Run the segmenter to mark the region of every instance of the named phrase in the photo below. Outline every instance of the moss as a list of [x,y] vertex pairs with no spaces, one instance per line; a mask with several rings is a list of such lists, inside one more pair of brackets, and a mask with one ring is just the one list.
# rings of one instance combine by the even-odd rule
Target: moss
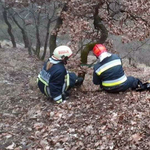
[[83,50],[81,52],[81,64],[87,64],[87,60],[89,52],[91,51],[96,43],[89,43],[91,44],[87,44]]

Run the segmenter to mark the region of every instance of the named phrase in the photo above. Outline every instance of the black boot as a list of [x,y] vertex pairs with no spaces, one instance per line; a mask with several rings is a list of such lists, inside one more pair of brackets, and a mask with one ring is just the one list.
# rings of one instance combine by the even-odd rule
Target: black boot
[[150,90],[150,83],[149,82],[143,83],[140,81],[138,85],[138,89],[137,87],[136,91],[141,91]]
[[150,92],[150,83],[148,83],[146,84],[147,90],[149,90]]
[[146,89],[150,91],[150,80],[149,80],[145,83]]
[[69,94],[70,96],[69,91],[65,91],[62,95],[62,99],[64,100],[68,100],[69,98]]
[[81,86],[83,83],[83,78],[81,77],[77,77],[75,84],[75,86]]

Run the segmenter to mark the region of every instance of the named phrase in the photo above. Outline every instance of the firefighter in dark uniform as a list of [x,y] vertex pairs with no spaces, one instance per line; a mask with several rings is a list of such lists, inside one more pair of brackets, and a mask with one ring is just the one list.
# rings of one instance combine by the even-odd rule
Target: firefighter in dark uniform
[[95,56],[99,59],[98,63],[95,65],[94,66],[93,79],[93,83],[100,86],[101,89],[106,91],[109,92],[114,93],[123,92],[127,90],[128,89],[136,90],[138,87],[142,86],[142,82],[139,79],[132,76],[126,76],[122,67],[122,63],[120,58],[115,54],[108,53],[105,46],[101,44],[96,44],[93,49],[93,52]]
[[52,57],[49,58],[47,62],[46,61],[39,75],[38,76],[38,86],[41,92],[47,96],[48,97],[52,98],[56,103],[60,103],[68,97],[68,90],[76,85],[81,85],[83,81],[83,78],[78,78],[75,73],[71,72],[68,72],[65,67],[65,64],[67,64],[67,61],[70,56],[71,58],[72,52],[72,50],[67,46],[63,45],[58,47],[54,50]]

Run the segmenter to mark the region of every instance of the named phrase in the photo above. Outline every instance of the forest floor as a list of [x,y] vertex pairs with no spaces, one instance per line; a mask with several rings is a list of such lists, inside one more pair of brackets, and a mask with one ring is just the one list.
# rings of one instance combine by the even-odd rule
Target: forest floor
[[[97,91],[98,87],[92,84],[92,74],[87,72],[86,78],[82,87],[77,89],[77,88],[72,89],[69,100],[60,104],[55,104],[40,93],[36,85],[36,78],[42,66],[43,62],[32,56],[28,56],[27,50],[23,49],[1,48],[0,51],[0,124],[0,150],[12,149],[13,150],[150,150],[150,91],[139,92],[129,91],[117,94],[109,94],[102,91]],[[127,75],[132,75],[140,78],[145,81],[150,78],[150,67],[140,66],[132,67],[127,64],[124,68]]]

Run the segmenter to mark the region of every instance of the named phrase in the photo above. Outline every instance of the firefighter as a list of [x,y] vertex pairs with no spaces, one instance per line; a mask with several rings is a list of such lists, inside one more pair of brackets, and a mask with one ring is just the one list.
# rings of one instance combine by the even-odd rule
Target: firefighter
[[72,51],[68,46],[62,45],[63,46],[58,46],[54,51],[52,57],[50,57],[44,65],[41,71],[38,76],[37,81],[38,86],[41,92],[48,97],[49,97],[57,103],[60,103],[67,99],[67,98],[69,95],[69,89],[77,85],[79,86],[82,84],[83,80],[83,78],[79,77],[77,77],[75,73],[71,72],[68,72],[65,67],[66,63],[67,65],[67,60],[73,55]]
[[97,63],[97,64],[94,65],[93,78],[93,83],[96,85],[100,85],[100,87],[101,89],[111,93],[115,93],[127,91],[125,90],[129,89],[136,90],[138,87],[142,88],[143,84],[142,83],[139,79],[132,76],[129,76],[127,77],[124,72],[122,65],[122,62],[118,55],[109,53],[104,45],[100,44],[96,44],[93,49],[93,52],[95,56],[99,59]]

